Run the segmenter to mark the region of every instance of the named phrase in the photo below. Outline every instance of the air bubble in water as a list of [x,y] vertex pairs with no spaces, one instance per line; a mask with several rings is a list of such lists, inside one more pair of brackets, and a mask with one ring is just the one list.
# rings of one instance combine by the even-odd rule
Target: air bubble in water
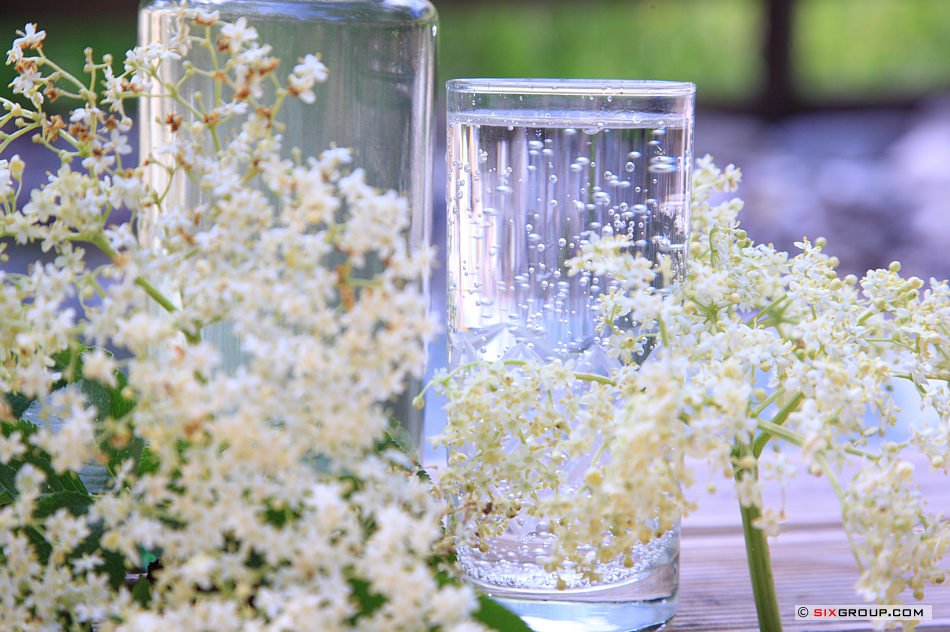
[[559,247],[563,248],[566,247],[567,243],[567,240],[564,238],[560,238],[558,241],[558,243]]
[[632,162],[627,162],[625,166],[625,170],[629,173],[634,171],[635,169],[635,164]]

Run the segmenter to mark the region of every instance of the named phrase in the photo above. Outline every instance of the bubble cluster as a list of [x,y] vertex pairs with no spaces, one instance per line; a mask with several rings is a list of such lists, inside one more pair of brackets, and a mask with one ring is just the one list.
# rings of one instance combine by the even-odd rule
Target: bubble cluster
[[683,198],[687,139],[682,129],[671,125],[635,128],[613,127],[601,121],[569,127],[528,127],[490,121],[464,121],[450,125],[449,251],[450,303],[453,362],[534,354],[546,359],[575,357],[595,371],[605,369],[595,349],[598,336],[594,322],[599,295],[616,287],[614,279],[567,273],[566,261],[577,255],[581,246],[596,236],[629,235],[632,245],[630,256],[675,257],[682,266],[685,220]]

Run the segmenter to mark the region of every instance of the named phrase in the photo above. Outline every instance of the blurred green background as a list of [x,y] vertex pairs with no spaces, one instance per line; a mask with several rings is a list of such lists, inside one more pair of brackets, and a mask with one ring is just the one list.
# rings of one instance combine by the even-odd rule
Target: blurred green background
[[[749,204],[742,222],[757,239],[791,250],[803,234],[828,236],[848,271],[862,271],[899,257],[914,274],[950,276],[950,208],[950,55],[950,0],[433,0],[441,15],[438,95],[443,95],[442,81],[457,77],[570,77],[689,80],[697,84],[696,152],[744,167],[743,195]],[[77,74],[82,67],[84,46],[114,54],[118,65],[135,41],[137,0],[37,0],[31,3],[0,0],[0,38],[10,42],[26,21],[37,21],[48,33],[47,52]],[[0,64],[0,91],[13,79],[13,69]],[[437,171],[435,201],[440,204],[444,179]]]
[[[495,0],[434,0],[441,14],[440,80],[463,76],[596,77],[676,79],[696,82],[701,105],[761,111],[769,66],[763,53],[770,7],[789,6],[788,81],[795,103],[819,106],[824,103],[907,99],[950,88],[950,0],[525,0],[518,2]],[[34,4],[6,2],[0,13],[0,32],[8,43],[26,20],[35,20],[49,32],[48,51],[60,60],[72,60],[71,71],[81,68],[83,46],[91,45],[99,52],[114,52],[118,58],[135,42],[135,0],[41,0]],[[3,66],[0,79],[4,87],[12,80],[12,68]]]

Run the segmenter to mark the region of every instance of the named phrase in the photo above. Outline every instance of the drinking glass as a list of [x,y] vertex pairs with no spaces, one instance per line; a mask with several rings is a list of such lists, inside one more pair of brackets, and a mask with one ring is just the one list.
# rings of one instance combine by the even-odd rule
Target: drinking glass
[[[447,83],[447,245],[449,360],[451,366],[482,360],[514,359],[571,360],[576,371],[606,374],[618,365],[602,347],[595,323],[599,295],[611,289],[613,279],[586,274],[568,275],[565,262],[579,253],[581,244],[595,236],[629,234],[639,256],[670,260],[675,276],[685,269],[695,87],[690,82],[508,79],[458,79]],[[618,559],[602,565],[597,583],[581,578],[565,586],[563,576],[546,571],[543,561],[551,545],[537,518],[515,516],[504,533],[482,551],[461,545],[458,556],[467,578],[517,612],[536,630],[600,632],[643,629],[660,625],[675,614],[678,577],[679,533],[675,529],[642,546],[633,565]],[[569,461],[564,467],[584,471]]]

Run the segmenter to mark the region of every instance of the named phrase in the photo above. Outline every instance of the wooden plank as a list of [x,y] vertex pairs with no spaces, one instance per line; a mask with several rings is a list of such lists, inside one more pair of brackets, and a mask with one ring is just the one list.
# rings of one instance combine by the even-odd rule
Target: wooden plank
[[[841,524],[839,503],[826,480],[803,474],[794,479],[785,492],[784,503],[789,519],[782,534],[771,542],[773,569],[785,630],[871,630],[869,622],[795,622],[794,606],[798,604],[859,604],[863,602],[854,592],[858,571]],[[666,629],[678,632],[758,631],[737,503],[728,481],[724,481],[714,495],[692,494],[700,503],[700,509],[684,521],[681,548],[680,611]],[[933,621],[920,623],[919,630],[950,632],[950,586],[949,582],[941,586],[929,588],[921,604],[933,605]],[[925,463],[917,464],[922,490],[931,508],[950,509],[950,482],[942,474],[929,472]],[[773,490],[768,502],[779,503],[781,495]],[[903,601],[909,604],[916,603],[911,595],[905,595]]]

